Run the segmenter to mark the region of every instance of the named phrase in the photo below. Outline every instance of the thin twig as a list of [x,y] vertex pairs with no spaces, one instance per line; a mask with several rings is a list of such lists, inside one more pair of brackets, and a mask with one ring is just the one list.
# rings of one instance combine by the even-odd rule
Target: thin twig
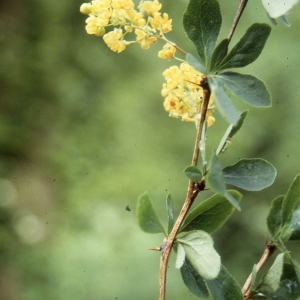
[[[260,270],[273,253],[276,251],[277,247],[271,244],[267,243],[267,244],[262,256],[257,264],[257,272]],[[247,279],[242,289],[242,293],[244,297],[245,300],[250,299],[251,295],[252,297],[250,289],[252,278],[252,272]]]
[[[166,282],[167,267],[170,254],[176,237],[179,231],[180,227],[188,212],[199,192],[205,189],[205,183],[204,179],[198,183],[196,183],[189,181],[188,189],[186,198],[182,208],[179,215],[169,236],[167,242],[165,246],[161,252],[160,261],[159,291],[159,300],[165,300]],[[202,131],[205,119],[210,96],[211,93],[206,76],[202,76],[202,81],[201,79],[200,85],[203,89],[203,100],[201,108],[201,116],[200,123],[198,128],[192,160],[192,165],[196,167],[197,163],[199,154],[199,143],[201,139]]]
[[170,41],[163,36],[161,36],[160,39],[176,48],[176,49],[185,55],[188,53],[182,49],[174,43]]
[[228,40],[230,41],[233,35],[238,23],[243,12],[247,4],[248,0],[240,0],[240,1],[237,12],[234,19],[233,23],[228,36]]

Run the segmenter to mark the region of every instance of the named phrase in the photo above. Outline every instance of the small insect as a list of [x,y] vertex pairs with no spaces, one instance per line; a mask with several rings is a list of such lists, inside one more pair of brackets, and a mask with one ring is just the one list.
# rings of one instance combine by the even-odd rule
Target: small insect
[[127,210],[125,211],[131,211],[130,207],[129,206],[128,204],[125,209]]

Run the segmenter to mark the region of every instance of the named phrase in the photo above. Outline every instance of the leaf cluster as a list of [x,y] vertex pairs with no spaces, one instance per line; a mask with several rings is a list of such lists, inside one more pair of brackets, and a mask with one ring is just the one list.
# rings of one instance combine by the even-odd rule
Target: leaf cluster
[[[241,128],[249,111],[240,113],[233,104],[230,98],[230,93],[254,107],[269,107],[271,103],[271,96],[264,83],[256,77],[231,71],[229,69],[244,67],[257,60],[263,49],[271,30],[270,26],[266,24],[253,24],[233,47],[229,50],[229,39],[224,39],[217,43],[222,21],[218,0],[190,0],[183,17],[183,24],[187,35],[196,47],[198,58],[191,54],[187,54],[186,61],[192,66],[206,76],[217,107],[229,124],[217,148],[213,152],[210,159],[206,160],[206,122],[203,127],[199,148],[202,160],[202,168],[195,166],[188,167],[183,171],[195,188],[194,192],[202,191],[208,186],[215,194],[203,201],[187,214],[178,232],[173,248],[177,254],[176,261],[176,268],[180,269],[183,280],[188,289],[199,298],[209,298],[219,300],[244,299],[241,288],[229,272],[221,263],[220,256],[214,248],[211,234],[224,225],[235,209],[240,210],[241,192],[234,190],[227,190],[226,183],[247,191],[259,191],[269,186],[274,182],[277,172],[272,164],[261,158],[241,159],[232,165],[223,168],[220,161],[219,156],[224,153],[230,144],[232,138]],[[292,258],[286,247],[286,242],[300,239],[300,208],[296,208],[296,203],[300,197],[300,173],[294,180],[286,195],[277,197],[273,201],[267,218],[269,246],[281,250],[271,267],[261,279],[257,276],[258,267],[254,264],[251,280],[251,285],[247,292],[251,299],[296,299],[300,294],[300,264]],[[167,195],[166,203],[167,215],[167,229],[163,225],[156,214],[148,193],[139,196],[136,214],[138,222],[142,230],[149,233],[163,233],[167,239],[173,228],[175,221],[171,195]],[[294,289],[288,289],[292,284]],[[164,252],[163,245],[160,250]]]

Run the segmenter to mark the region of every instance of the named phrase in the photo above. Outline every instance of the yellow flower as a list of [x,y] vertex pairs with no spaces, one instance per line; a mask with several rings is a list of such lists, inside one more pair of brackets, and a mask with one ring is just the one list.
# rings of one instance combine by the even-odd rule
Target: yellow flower
[[172,20],[171,18],[170,21],[167,13],[162,14],[164,15],[163,16],[162,18],[160,13],[156,13],[155,15],[154,13],[154,18],[150,17],[149,20],[150,23],[153,29],[159,29],[162,33],[166,33],[171,31],[172,29],[172,24],[171,26]]
[[161,8],[163,6],[157,1],[159,0],[154,0],[156,1],[142,1],[139,6],[140,11],[148,15],[153,15],[157,13]]
[[155,36],[152,36],[151,31],[149,33],[150,27],[149,29],[146,25],[144,28],[143,26],[143,30],[141,29],[136,29],[135,32],[136,36],[137,34],[136,40],[140,45],[141,43],[141,48],[144,49],[148,49],[150,46],[150,44],[156,43],[157,39]]
[[80,7],[80,12],[83,14],[89,15],[91,12],[91,3],[83,3]]
[[112,8],[117,9],[122,9],[129,10],[133,8],[134,6],[134,2],[133,4],[132,0],[111,0],[111,4]]
[[[197,84],[200,83],[202,74],[186,63],[182,63],[179,67],[173,66],[164,71],[163,74],[167,82],[163,84],[162,95],[165,98],[164,103],[164,107],[171,117],[181,117],[182,121],[188,121],[195,122],[198,126],[201,115],[201,106],[203,94],[202,88]],[[212,112],[214,108],[213,103],[213,98],[211,98],[208,109],[207,115],[208,125],[213,125],[214,119],[212,116]]]
[[175,54],[176,50],[176,48],[170,44],[168,43],[163,46],[163,50],[159,51],[158,53],[158,57],[161,58],[165,58],[163,59],[167,58],[170,59],[168,58],[173,58]]
[[102,36],[105,32],[104,26],[106,25],[106,21],[104,19],[95,17],[96,16],[91,15],[86,21],[87,24],[86,27],[85,27],[88,34],[94,34],[98,36]]
[[127,42],[123,41],[123,34],[122,29],[119,29],[115,28],[114,31],[112,31],[104,35],[103,38],[104,41],[112,51],[120,53],[121,52],[125,49],[125,45],[126,43]]

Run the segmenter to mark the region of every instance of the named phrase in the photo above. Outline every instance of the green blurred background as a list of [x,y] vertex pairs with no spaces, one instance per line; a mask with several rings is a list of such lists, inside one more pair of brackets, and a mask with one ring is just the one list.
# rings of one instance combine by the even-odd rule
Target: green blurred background
[[[165,220],[165,200],[167,193],[171,192],[177,214],[185,197],[187,182],[182,170],[190,164],[195,134],[194,125],[169,118],[162,105],[163,101],[160,92],[163,81],[162,72],[176,62],[157,59],[157,53],[164,44],[158,43],[145,52],[138,45],[130,46],[121,54],[112,53],[100,38],[85,34],[85,16],[79,13],[80,1],[1,0],[0,5],[0,90],[1,96],[0,113],[0,300],[10,300],[129,299],[156,299],[158,288],[159,254],[146,249],[162,244],[162,235],[146,235],[138,228],[135,218],[136,198],[147,189],[162,220]],[[266,82],[273,96],[273,107],[269,109],[251,109],[243,128],[233,141],[229,151],[222,158],[223,166],[232,164],[242,157],[262,157],[274,164],[279,172],[275,184],[261,192],[244,193],[241,213],[236,212],[223,228],[214,234],[215,246],[221,255],[223,263],[242,285],[264,249],[265,220],[270,202],[276,195],[285,193],[293,177],[300,172],[300,122],[299,51],[300,47],[298,5],[288,17],[292,25],[289,29],[281,23],[274,27],[260,59],[240,72],[254,74]],[[187,51],[195,53],[193,46],[184,34],[181,19],[187,1],[163,0],[163,12],[168,12],[173,21],[173,31],[167,36]],[[259,1],[250,1],[232,42],[235,43],[253,22],[270,22]],[[167,290],[168,299],[197,299],[187,291],[181,280],[180,274],[174,267],[174,256],[170,261]],[[223,19],[222,38],[227,35],[238,5],[237,1],[221,1]],[[209,129],[208,140],[209,151],[215,148],[227,125],[216,111],[216,124]],[[289,245],[293,255],[300,258],[298,245],[294,242]],[[249,108],[244,103],[236,102],[239,109]],[[200,195],[199,199],[208,198],[208,192]],[[128,204],[131,211],[125,209]]]

